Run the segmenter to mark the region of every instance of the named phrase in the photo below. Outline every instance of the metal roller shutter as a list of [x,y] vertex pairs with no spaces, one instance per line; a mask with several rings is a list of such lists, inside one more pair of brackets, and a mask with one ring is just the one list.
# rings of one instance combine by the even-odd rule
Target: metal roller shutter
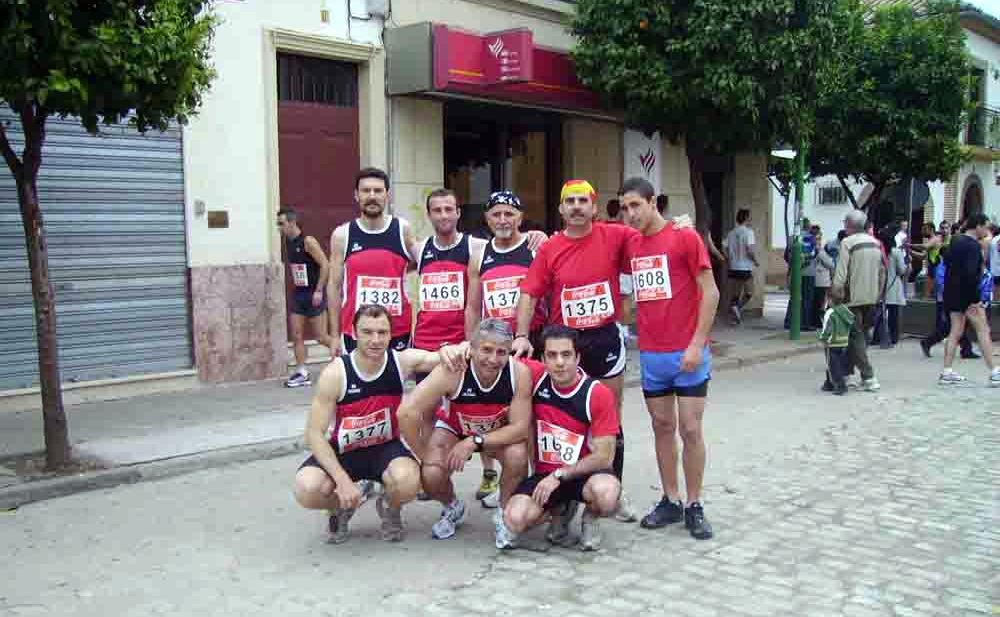
[[[64,381],[82,381],[185,369],[193,366],[185,241],[183,169],[180,129],[172,128],[163,134],[153,131],[144,136],[124,124],[101,127],[100,136],[90,136],[72,119],[51,118],[48,122],[38,189],[46,228],[51,276],[56,292],[61,368]],[[0,366],[0,391],[38,385],[34,316],[26,251],[14,180],[5,165],[0,172],[0,348],[4,359]],[[19,121],[9,108],[0,107],[0,120],[18,153],[24,146]]]

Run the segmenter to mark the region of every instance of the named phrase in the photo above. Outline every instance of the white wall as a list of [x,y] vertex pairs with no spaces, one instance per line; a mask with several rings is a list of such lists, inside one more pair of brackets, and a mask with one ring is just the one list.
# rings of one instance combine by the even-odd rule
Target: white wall
[[[269,179],[267,122],[269,117],[268,89],[276,89],[276,83],[264,83],[264,29],[280,28],[365,43],[378,43],[381,29],[380,20],[348,19],[348,0],[247,0],[215,3],[216,12],[222,21],[215,33],[213,60],[217,75],[198,115],[184,131],[184,165],[187,212],[188,259],[190,266],[266,263],[270,261],[270,236],[275,232],[268,204]],[[206,215],[195,216],[195,201],[203,202],[206,210],[228,210],[229,229],[208,229]],[[366,18],[364,0],[353,0],[353,14]],[[329,23],[321,22],[321,10],[325,7],[329,14]]]
[[[1000,75],[996,72],[1000,71],[1000,45],[981,35],[966,29],[966,45],[975,65],[985,70],[984,101],[986,105],[995,109],[1000,109]],[[1000,166],[997,162],[977,161],[964,166],[958,176],[958,199],[959,215],[961,215],[962,192],[967,178],[974,173],[981,179],[984,193],[984,212],[995,220],[1000,219],[1000,187],[997,183],[997,177],[1000,172]],[[942,214],[936,212],[939,221]]]

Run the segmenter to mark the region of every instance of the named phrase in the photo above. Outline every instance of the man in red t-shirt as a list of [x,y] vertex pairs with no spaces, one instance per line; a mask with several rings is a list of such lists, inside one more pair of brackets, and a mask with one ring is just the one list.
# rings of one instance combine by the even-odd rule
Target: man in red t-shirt
[[[538,370],[538,363],[529,364],[536,380],[532,406],[535,432],[535,474],[524,479],[515,490],[504,511],[503,524],[510,534],[504,547],[512,547],[516,535],[541,522],[547,510],[557,510],[581,502],[585,504],[580,545],[583,550],[596,550],[601,542],[597,519],[611,515],[617,508],[621,486],[611,467],[615,455],[616,437],[619,433],[619,422],[613,394],[607,387],[579,370],[580,353],[578,332],[563,325],[549,325],[543,331],[540,338],[545,372]],[[498,524],[496,546],[501,547],[501,528]],[[569,517],[562,516],[567,526]]]
[[[560,324],[577,330],[580,342],[580,366],[590,376],[599,380],[613,392],[620,419],[620,414],[626,357],[625,339],[617,322],[621,313],[620,274],[625,268],[625,249],[627,241],[639,234],[628,226],[594,222],[596,194],[592,186],[584,180],[570,180],[564,184],[561,194],[560,211],[566,226],[564,231],[555,235],[540,248],[521,284],[514,349],[519,357],[530,355],[533,349],[529,339],[531,319],[538,301],[545,296],[550,297],[548,324]],[[619,435],[614,464],[615,473],[621,479],[624,456],[624,438]],[[618,519],[632,523],[637,518],[624,494]]]
[[[661,500],[641,522],[644,528],[658,528],[683,519],[692,536],[699,539],[711,538],[712,530],[704,516],[701,493],[705,462],[705,446],[702,433],[702,421],[711,369],[708,336],[714,320],[719,298],[708,253],[702,239],[694,229],[678,228],[664,220],[656,208],[655,191],[649,182],[641,178],[631,178],[624,183],[620,195],[626,222],[641,233],[627,244],[628,269],[632,274],[636,309],[643,391],[654,431],[655,444],[664,494]],[[679,498],[675,435],[679,424],[684,449],[683,462],[687,493],[687,508]]]

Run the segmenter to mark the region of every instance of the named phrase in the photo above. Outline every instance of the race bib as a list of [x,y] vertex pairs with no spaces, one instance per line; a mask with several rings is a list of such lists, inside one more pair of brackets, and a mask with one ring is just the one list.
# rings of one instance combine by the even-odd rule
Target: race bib
[[471,416],[460,413],[457,414],[460,426],[464,435],[482,435],[500,428],[506,424],[509,407],[505,407],[501,410],[492,416]]
[[355,308],[365,304],[375,304],[383,306],[393,316],[402,316],[402,295],[401,280],[397,278],[368,276],[358,276],[357,283]]
[[584,436],[573,432],[559,426],[541,420],[537,420],[538,457],[540,462],[555,465],[572,465],[578,461],[584,440]]
[[423,311],[437,312],[463,310],[465,306],[464,285],[463,273],[459,271],[451,272],[425,273],[421,275],[420,284],[421,307]]
[[307,267],[305,263],[293,263],[290,264],[293,282],[296,287],[308,287],[309,285]]
[[614,317],[614,307],[610,284],[606,280],[602,282],[579,287],[563,289],[561,296],[561,304],[564,324],[569,327],[579,329],[589,328],[602,325],[609,318]]
[[495,279],[483,282],[483,298],[485,315],[491,318],[510,319],[516,317],[516,309],[520,293],[520,283],[524,275]]
[[343,453],[388,442],[392,437],[392,428],[389,408],[385,408],[366,416],[360,417],[346,417],[342,419],[339,428],[337,438],[339,452]]
[[651,256],[634,258],[631,261],[634,295],[636,302],[671,299],[672,291],[668,267],[667,255],[655,255]]

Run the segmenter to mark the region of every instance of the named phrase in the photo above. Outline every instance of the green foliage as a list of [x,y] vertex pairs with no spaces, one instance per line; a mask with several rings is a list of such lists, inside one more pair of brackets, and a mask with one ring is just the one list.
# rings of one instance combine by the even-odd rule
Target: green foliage
[[868,14],[868,24],[863,24],[861,15],[853,15],[851,25],[843,34],[845,42],[821,73],[822,89],[816,118],[817,130],[811,144],[811,171],[816,175],[831,173],[874,183],[877,189],[908,176],[928,181],[949,179],[968,158],[958,139],[968,114],[971,63],[965,48],[965,37],[959,22],[959,2],[952,0],[930,2],[926,12],[918,15],[911,7],[901,4],[882,7]]
[[660,130],[668,139],[687,138],[709,151],[768,150],[779,138],[794,143],[811,129],[811,107],[817,98],[817,74],[822,58],[832,50],[840,4],[834,0],[580,0],[571,28],[578,41],[573,54],[582,83],[604,94],[610,104],[625,111],[627,122],[648,131]]
[[100,121],[112,123],[134,111],[134,123],[140,131],[151,127],[163,130],[173,118],[183,123],[196,109],[214,74],[210,64],[211,40],[215,24],[208,0],[5,0],[0,6],[0,67],[0,100],[19,112],[30,105],[43,115],[78,115],[88,131],[95,132]]

